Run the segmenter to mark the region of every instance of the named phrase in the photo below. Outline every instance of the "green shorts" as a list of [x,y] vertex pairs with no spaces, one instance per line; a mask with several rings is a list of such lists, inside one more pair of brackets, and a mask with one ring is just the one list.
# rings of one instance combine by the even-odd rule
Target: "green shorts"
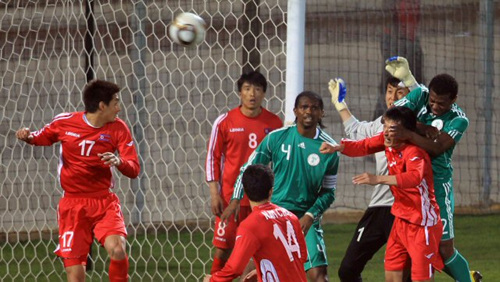
[[323,231],[320,223],[321,219],[315,221],[309,230],[305,237],[308,253],[308,258],[304,265],[306,272],[311,268],[328,265],[327,255],[323,235]]
[[437,203],[440,209],[440,214],[443,225],[443,233],[441,241],[449,240],[454,238],[454,202],[453,183],[452,179],[447,180],[438,180],[434,179],[434,187],[436,198]]

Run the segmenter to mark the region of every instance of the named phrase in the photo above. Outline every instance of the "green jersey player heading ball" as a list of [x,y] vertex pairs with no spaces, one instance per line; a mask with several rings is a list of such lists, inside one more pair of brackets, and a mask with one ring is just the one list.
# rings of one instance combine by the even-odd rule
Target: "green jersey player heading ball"
[[299,218],[302,230],[306,236],[306,242],[309,256],[304,268],[310,281],[328,281],[327,270],[328,265],[321,221],[322,214],[334,202],[339,160],[338,154],[328,155],[318,152],[322,142],[337,143],[321,129],[322,125],[321,120],[324,114],[324,105],[321,96],[311,91],[304,91],[297,96],[294,107],[294,112],[296,119],[294,125],[275,130],[266,136],[249,158],[247,163],[242,167],[240,175],[236,182],[232,201],[221,217],[226,219],[237,210],[238,200],[242,198],[241,176],[248,165],[259,164],[267,165],[271,163],[275,175],[274,190],[271,198],[271,202],[287,209],[295,214]]

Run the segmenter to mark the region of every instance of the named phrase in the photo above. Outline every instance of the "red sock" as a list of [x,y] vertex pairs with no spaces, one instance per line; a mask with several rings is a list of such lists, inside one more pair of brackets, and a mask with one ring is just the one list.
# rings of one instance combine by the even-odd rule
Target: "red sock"
[[226,263],[226,261],[222,260],[219,258],[214,257],[212,267],[210,273],[211,274],[213,274],[218,271],[222,269]]
[[128,256],[126,256],[126,258],[122,260],[115,260],[111,259],[110,261],[109,272],[109,278],[110,282],[123,282],[128,281],[129,277],[128,272],[129,265]]

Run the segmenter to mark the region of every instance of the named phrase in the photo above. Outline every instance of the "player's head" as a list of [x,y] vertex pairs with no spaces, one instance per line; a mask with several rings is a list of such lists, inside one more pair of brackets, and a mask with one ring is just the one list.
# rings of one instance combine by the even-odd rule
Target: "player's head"
[[110,103],[117,98],[117,95],[120,90],[120,88],[114,83],[101,80],[93,80],[86,85],[83,91],[83,100],[85,107],[85,111],[89,113],[94,113],[99,110],[101,106],[101,101],[105,106],[110,106]]
[[412,131],[416,131],[417,124],[417,120],[416,115],[412,110],[406,107],[400,106],[396,106],[388,109],[383,116],[384,132],[384,138],[385,136],[384,145],[387,146],[396,147],[399,145],[404,143],[404,141],[398,138],[392,137],[390,136],[389,131],[390,127],[394,125],[402,125],[406,129]]
[[303,91],[296,97],[294,106],[295,122],[297,125],[307,129],[308,128],[320,126],[321,128],[325,128],[322,123],[322,118],[324,115],[324,104],[321,96],[314,92],[310,91]]
[[390,108],[394,103],[396,101],[402,98],[408,94],[409,93],[409,89],[398,79],[392,76],[389,76],[386,81],[386,92],[385,99],[387,108]]
[[241,101],[241,106],[246,109],[253,110],[260,108],[262,104],[267,88],[267,81],[265,77],[261,73],[256,71],[251,72],[242,74],[237,82],[238,90],[240,95]]
[[260,72],[256,71],[252,71],[252,72],[245,73],[241,75],[237,82],[238,90],[240,93],[245,82],[246,83],[253,85],[258,86],[262,88],[265,93],[267,89],[267,81],[265,77]]
[[435,116],[440,116],[450,111],[452,106],[456,101],[458,93],[458,84],[454,77],[448,74],[439,74],[434,77],[431,81],[429,85],[429,99],[428,104],[431,111]]
[[272,189],[274,185],[274,175],[272,170],[267,166],[259,164],[247,166],[242,176],[242,183],[245,194],[247,195],[250,201],[255,202],[261,202],[269,199]]

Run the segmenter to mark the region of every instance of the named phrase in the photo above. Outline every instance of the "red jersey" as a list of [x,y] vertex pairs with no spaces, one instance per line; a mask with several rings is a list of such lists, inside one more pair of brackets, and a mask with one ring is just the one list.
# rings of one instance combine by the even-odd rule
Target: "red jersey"
[[[218,181],[220,185],[221,189],[220,193],[225,201],[229,203],[232,196],[234,184],[240,172],[240,168],[247,160],[250,155],[267,134],[273,130],[282,127],[283,124],[279,117],[263,108],[261,113],[255,117],[247,117],[241,113],[240,106],[220,116],[215,120],[208,145],[206,163],[206,182]],[[250,205],[245,195],[240,204],[246,206]]]
[[344,140],[341,142],[345,147],[342,153],[348,156],[362,156],[385,150],[388,165],[389,175],[395,175],[397,180],[397,186],[390,186],[393,195],[395,199],[391,211],[394,216],[405,220],[417,225],[424,226],[434,226],[440,221],[439,210],[435,197],[432,167],[430,158],[424,150],[412,144],[406,144],[396,149],[391,147],[384,147],[384,135],[382,133],[373,137],[358,141]]
[[84,112],[61,113],[41,129],[32,133],[33,138],[29,144],[40,146],[49,146],[57,142],[61,141],[60,158],[58,168],[59,181],[64,191],[68,193],[92,193],[99,192],[115,187],[112,172],[112,167],[106,165],[97,154],[118,151],[123,164],[116,168],[127,177],[134,178],[138,176],[140,168],[137,154],[131,134],[125,122],[118,118],[114,121],[99,128],[92,126],[87,120]]
[[213,274],[210,281],[231,281],[241,275],[252,256],[256,267],[258,277],[258,281],[263,281],[263,277],[268,281],[307,281],[304,266],[307,259],[307,250],[304,236],[302,232],[298,218],[294,214],[283,208],[271,203],[267,203],[254,207],[252,213],[242,222],[238,228],[235,246],[231,255],[228,261],[222,270]]

